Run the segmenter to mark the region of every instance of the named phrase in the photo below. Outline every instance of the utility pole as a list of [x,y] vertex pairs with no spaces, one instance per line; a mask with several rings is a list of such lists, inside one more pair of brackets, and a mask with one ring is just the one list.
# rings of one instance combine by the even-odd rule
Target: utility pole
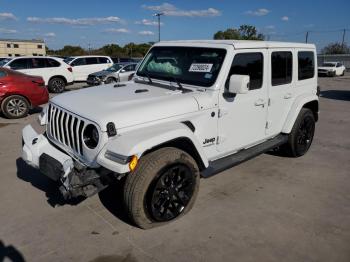
[[344,43],[345,39],[346,29],[343,29],[342,43],[342,49],[344,49]]
[[309,31],[306,32],[306,37],[305,42],[308,43]]
[[88,52],[90,56],[91,54],[91,45],[92,44],[88,43]]
[[161,25],[160,21],[160,17],[165,14],[163,13],[157,13],[153,15],[156,16],[157,16],[158,20],[158,42],[160,42],[160,25]]

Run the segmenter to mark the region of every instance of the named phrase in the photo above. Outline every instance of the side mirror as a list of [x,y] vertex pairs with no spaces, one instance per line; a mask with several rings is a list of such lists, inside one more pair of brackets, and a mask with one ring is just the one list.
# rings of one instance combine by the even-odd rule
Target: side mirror
[[228,91],[230,94],[244,94],[248,93],[249,89],[250,80],[250,76],[248,75],[231,75],[229,82],[229,86]]
[[127,72],[125,71],[127,70],[123,69],[119,71],[121,72],[119,73],[122,73]]

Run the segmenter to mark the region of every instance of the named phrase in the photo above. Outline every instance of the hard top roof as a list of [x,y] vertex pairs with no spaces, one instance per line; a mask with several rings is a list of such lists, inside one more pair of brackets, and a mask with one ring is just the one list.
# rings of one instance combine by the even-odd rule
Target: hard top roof
[[266,41],[243,40],[177,40],[175,41],[162,41],[154,45],[159,46],[165,46],[176,45],[178,46],[182,44],[189,46],[198,44],[211,46],[220,45],[233,45],[236,49],[253,48],[300,48],[315,49],[315,45],[313,44],[300,43],[288,42]]

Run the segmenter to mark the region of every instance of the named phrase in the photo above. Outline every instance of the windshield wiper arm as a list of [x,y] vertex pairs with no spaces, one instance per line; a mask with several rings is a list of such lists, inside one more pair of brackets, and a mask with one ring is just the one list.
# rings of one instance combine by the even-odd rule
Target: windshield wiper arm
[[144,72],[144,73],[146,76],[150,84],[153,84],[153,82],[151,78],[147,72]]
[[178,86],[177,90],[179,90],[183,91],[184,89],[182,85],[178,79],[176,77],[172,76],[171,77],[174,81],[175,79],[175,83],[176,82]]

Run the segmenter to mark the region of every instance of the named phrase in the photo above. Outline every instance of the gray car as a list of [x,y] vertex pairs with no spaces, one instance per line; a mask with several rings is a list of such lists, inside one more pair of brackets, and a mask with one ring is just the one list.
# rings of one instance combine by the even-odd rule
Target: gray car
[[132,76],[134,75],[137,64],[138,63],[117,63],[112,66],[104,70],[90,74],[87,79],[87,84],[92,86],[93,85],[107,84],[115,82],[122,82],[126,81],[131,80]]

